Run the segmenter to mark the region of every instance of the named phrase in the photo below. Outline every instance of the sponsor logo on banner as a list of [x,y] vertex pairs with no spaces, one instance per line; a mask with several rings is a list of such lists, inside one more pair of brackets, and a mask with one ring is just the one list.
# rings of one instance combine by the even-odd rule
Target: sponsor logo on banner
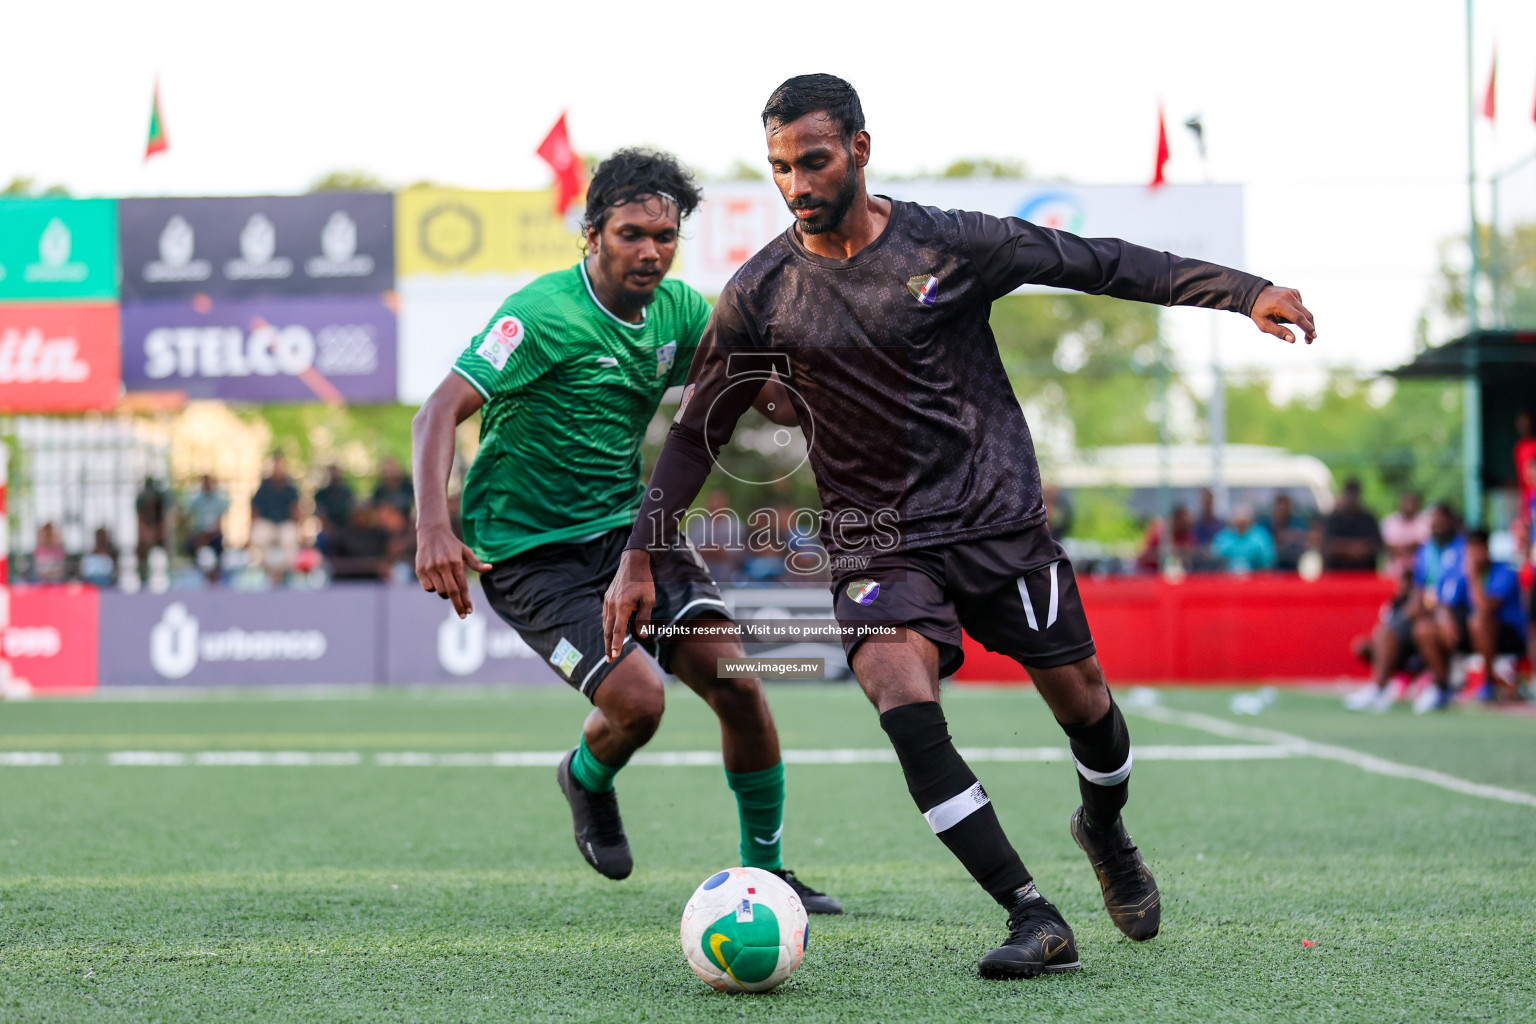
[[520,320],[512,316],[505,316],[496,321],[488,330],[477,353],[499,371],[504,368],[510,356],[522,342],[525,332]]
[[324,632],[313,629],[267,630],[249,630],[233,627],[212,632],[201,632],[198,619],[190,613],[184,604],[177,602],[168,606],[150,636],[150,660],[156,672],[167,680],[183,679],[194,670],[200,661],[315,661],[326,654],[327,642]]
[[130,390],[179,390],[194,397],[278,401],[393,401],[395,389],[395,322],[393,312],[381,302],[358,299],[270,299],[192,303],[149,303],[124,306],[123,343],[125,383]]
[[11,663],[13,677],[23,681],[32,692],[92,690],[97,686],[99,595],[95,588],[77,584],[15,587],[11,593],[10,624],[0,635],[0,649]]
[[0,412],[62,412],[109,408],[117,404],[121,383],[118,344],[118,311],[114,305],[71,306],[0,304]]
[[224,263],[224,274],[230,281],[283,279],[292,275],[293,267],[292,259],[276,256],[276,226],[265,214],[258,212],[249,217],[239,236],[240,257]]
[[0,300],[15,301],[75,299],[114,299],[117,295],[117,248],[115,202],[111,200],[0,198]]
[[399,223],[397,272],[401,275],[453,275],[542,273],[571,267],[581,256],[581,238],[574,225],[553,214],[548,191],[479,191],[414,187],[396,195],[396,219]]
[[317,193],[291,197],[209,197],[123,200],[118,206],[124,273],[123,292],[129,302],[209,296],[222,299],[267,295],[300,296],[383,294],[394,289],[394,197],[369,193]]
[[490,659],[532,658],[537,655],[514,630],[502,629],[488,634],[486,617],[482,615],[471,615],[462,620],[455,614],[449,614],[437,628],[436,649],[438,661],[441,667],[453,676],[460,677],[474,674]]
[[195,258],[195,232],[185,218],[175,215],[169,218],[159,236],[158,259],[146,263],[142,270],[143,279],[148,282],[199,282],[207,280],[211,274],[212,268],[209,261]]

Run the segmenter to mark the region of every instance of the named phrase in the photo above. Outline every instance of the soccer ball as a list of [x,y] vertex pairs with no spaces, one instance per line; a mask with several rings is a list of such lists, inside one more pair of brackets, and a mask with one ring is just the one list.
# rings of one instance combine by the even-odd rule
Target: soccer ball
[[800,964],[806,944],[808,917],[799,897],[785,881],[764,869],[739,867],[720,871],[704,881],[689,899],[681,919],[680,936],[682,948],[694,973],[717,990],[729,992],[767,992],[783,982]]

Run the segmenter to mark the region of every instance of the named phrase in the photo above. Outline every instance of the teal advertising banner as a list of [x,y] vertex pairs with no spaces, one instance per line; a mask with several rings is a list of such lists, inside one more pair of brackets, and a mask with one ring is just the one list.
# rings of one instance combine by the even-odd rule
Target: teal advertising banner
[[0,301],[19,301],[96,299],[115,300],[118,296],[116,201],[107,199],[0,198]]

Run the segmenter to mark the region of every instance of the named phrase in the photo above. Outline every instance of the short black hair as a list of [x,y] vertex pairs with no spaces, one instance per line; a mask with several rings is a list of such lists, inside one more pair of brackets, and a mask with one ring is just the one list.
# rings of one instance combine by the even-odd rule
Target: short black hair
[[770,97],[761,115],[765,129],[788,124],[809,113],[824,111],[838,123],[841,136],[845,145],[850,145],[855,134],[865,128],[865,119],[857,92],[847,81],[829,74],[811,74],[792,77],[780,85]]
[[1477,542],[1484,546],[1488,546],[1490,541],[1490,532],[1484,528],[1479,527],[1468,530],[1466,535],[1468,543]]
[[618,150],[600,163],[593,173],[588,189],[583,229],[601,230],[610,210],[644,196],[666,196],[678,205],[680,222],[694,212],[704,196],[693,175],[670,153],[637,147]]

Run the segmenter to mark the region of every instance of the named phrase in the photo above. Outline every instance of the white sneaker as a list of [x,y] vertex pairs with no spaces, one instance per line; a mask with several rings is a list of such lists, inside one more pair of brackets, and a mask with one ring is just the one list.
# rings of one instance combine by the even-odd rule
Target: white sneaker
[[1431,683],[1423,688],[1413,702],[1413,713],[1418,714],[1424,714],[1443,709],[1450,705],[1453,693],[1449,690],[1443,690]]
[[1363,711],[1371,709],[1380,699],[1384,695],[1388,696],[1390,705],[1391,686],[1379,687],[1374,684],[1369,684],[1349,693],[1344,699],[1343,703],[1346,710],[1355,711]]
[[1373,713],[1385,713],[1391,710],[1397,699],[1396,686],[1390,682],[1385,686],[1381,688],[1373,701],[1364,708],[1365,711]]

